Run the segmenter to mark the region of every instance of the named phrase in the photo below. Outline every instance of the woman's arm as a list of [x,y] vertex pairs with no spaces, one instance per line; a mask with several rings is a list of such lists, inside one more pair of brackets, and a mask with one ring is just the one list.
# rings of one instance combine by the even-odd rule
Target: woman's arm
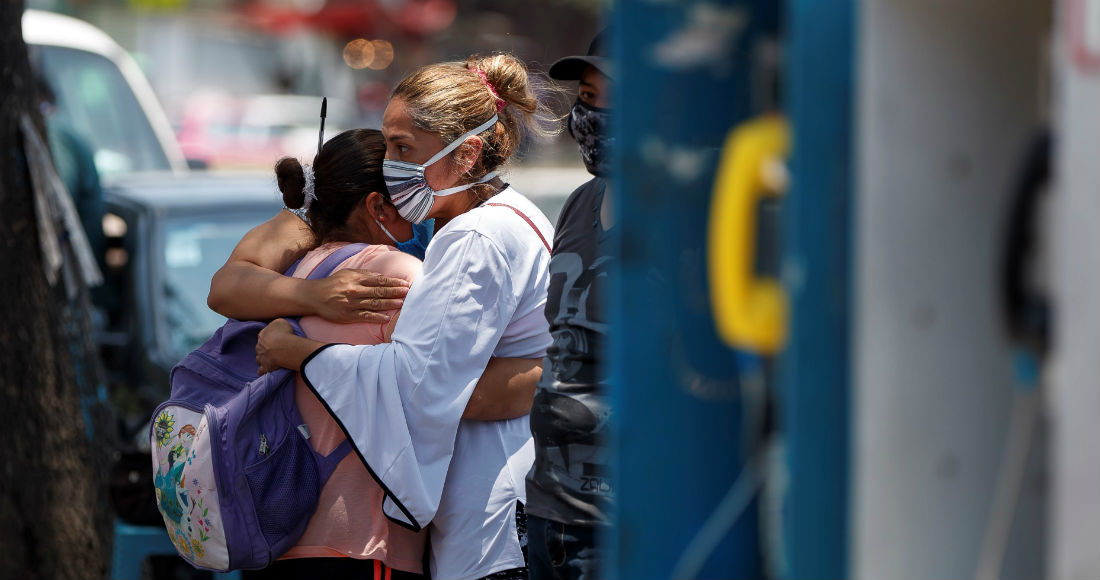
[[226,262],[212,278],[207,306],[224,316],[248,320],[261,320],[279,317],[315,314],[334,322],[386,322],[389,318],[383,311],[399,308],[409,288],[406,281],[359,270],[342,270],[327,278],[313,281],[288,277],[281,274],[312,247],[312,233],[300,218],[288,211],[280,211],[276,216],[250,230],[237,245]]
[[465,408],[462,418],[485,421],[503,420],[521,417],[530,411],[536,386],[541,376],[543,359],[504,358],[491,358],[484,372],[478,382]]
[[[462,418],[485,421],[504,420],[520,417],[530,412],[536,385],[541,375],[542,359],[504,358],[491,358],[466,407]],[[305,360],[325,343],[295,335],[288,322],[282,319],[277,319],[263,329],[258,336],[256,361],[261,375],[279,368],[299,369]]]
[[[462,419],[489,421],[507,420],[520,417],[529,413],[537,383],[541,377],[542,359],[510,358],[491,357],[465,408]],[[399,317],[398,311],[390,321],[385,330],[385,341],[389,341]]]

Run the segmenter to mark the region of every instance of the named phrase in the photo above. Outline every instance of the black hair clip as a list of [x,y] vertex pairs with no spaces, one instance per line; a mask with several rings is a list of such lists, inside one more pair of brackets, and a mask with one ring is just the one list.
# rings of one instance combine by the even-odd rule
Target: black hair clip
[[327,96],[322,101],[320,116],[321,121],[320,124],[320,128],[318,144],[318,149],[317,154],[320,154],[323,142],[324,130],[325,121],[327,112]]

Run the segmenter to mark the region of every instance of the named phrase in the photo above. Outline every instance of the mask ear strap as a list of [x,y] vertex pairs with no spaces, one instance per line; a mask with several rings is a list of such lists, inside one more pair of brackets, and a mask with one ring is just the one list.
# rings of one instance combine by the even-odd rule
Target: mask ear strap
[[464,142],[467,137],[478,135],[493,126],[499,119],[498,115],[494,114],[488,121],[457,138],[423,164],[424,167],[430,166],[437,161],[454,150]]
[[[380,227],[385,234],[393,241],[395,245],[402,243],[398,241],[392,233],[379,221],[375,219],[376,224]],[[415,234],[414,237],[415,239]]]
[[497,176],[497,172],[490,172],[477,181],[463,185],[457,186],[434,192],[434,196],[447,196],[470,188],[476,185],[488,182]]

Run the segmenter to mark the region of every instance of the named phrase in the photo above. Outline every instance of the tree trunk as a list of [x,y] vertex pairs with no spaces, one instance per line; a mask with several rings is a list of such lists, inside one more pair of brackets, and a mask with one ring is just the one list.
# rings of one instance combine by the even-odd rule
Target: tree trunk
[[[29,113],[43,136],[43,124],[36,105],[35,85],[21,31],[22,0],[0,0],[0,194],[0,409],[5,417],[0,432],[0,547],[0,578],[105,578],[110,535],[106,482],[107,450],[111,449],[111,423],[100,400],[99,364],[89,330],[87,289],[79,286],[74,298],[61,280],[51,286],[47,281],[40,247],[31,176],[19,118]],[[61,254],[72,257],[61,235]]]

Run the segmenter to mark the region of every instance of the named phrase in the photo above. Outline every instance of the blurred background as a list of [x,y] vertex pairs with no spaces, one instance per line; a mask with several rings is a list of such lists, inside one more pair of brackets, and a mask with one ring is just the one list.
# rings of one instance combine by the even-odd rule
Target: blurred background
[[[280,208],[270,167],[283,154],[309,159],[315,151],[320,98],[330,99],[326,135],[349,127],[378,126],[391,85],[419,64],[500,50],[512,51],[540,71],[562,55],[582,53],[605,23],[614,26],[616,185],[622,192],[613,239],[610,365],[614,380],[617,514],[604,539],[612,555],[605,576],[690,578],[1100,578],[1100,16],[1100,0],[810,0],[636,1],[303,0],[236,2],[169,0],[33,2],[22,24],[32,66],[53,93],[43,110],[53,133],[69,129],[87,142],[102,190],[102,217],[86,221],[88,243],[106,278],[92,293],[91,321],[107,387],[81,386],[80,408],[108,407],[114,422],[87,437],[117,437],[108,495],[112,512],[101,548],[111,555],[98,577],[172,577],[193,573],[163,552],[163,530],[149,501],[148,450],[141,448],[151,408],[165,398],[167,371],[222,323],[204,305],[209,279],[242,233]],[[587,177],[572,139],[566,134],[534,143],[505,175],[554,219],[566,196]],[[53,151],[58,170],[80,208],[78,189]]]
[[[141,67],[169,119],[186,158],[194,165],[218,169],[268,169],[279,155],[312,156],[321,96],[330,99],[328,126],[333,133],[348,127],[378,127],[391,86],[414,67],[442,60],[462,60],[471,54],[509,51],[523,58],[536,71],[544,71],[558,56],[583,49],[600,24],[600,0],[556,0],[529,5],[509,1],[485,2],[446,0],[327,0],[222,2],[150,1],[70,1],[30,0],[26,7],[71,15],[98,26],[125,49]],[[538,154],[528,158],[542,164],[576,164],[568,138],[539,144]]]
[[[150,470],[147,430],[152,411],[168,396],[168,375],[179,359],[206,340],[225,320],[205,306],[210,279],[244,233],[281,209],[273,168],[286,155],[310,162],[317,149],[322,98],[327,98],[326,138],[353,127],[379,127],[392,85],[420,65],[506,50],[524,59],[556,114],[568,113],[575,86],[554,94],[544,72],[557,57],[582,52],[602,25],[603,7],[597,0],[565,0],[535,3],[380,0],[282,2],[30,1],[20,21],[34,82],[30,96],[45,122],[49,154],[44,160],[29,147],[31,183],[59,216],[79,217],[79,224],[58,220],[71,236],[45,261],[51,286],[60,293],[38,309],[44,318],[26,321],[12,310],[0,314],[11,326],[0,338],[58,375],[59,391],[12,395],[11,407],[27,420],[3,443],[24,453],[3,455],[6,475],[0,519],[13,532],[0,540],[19,556],[0,558],[0,577],[210,577],[176,557],[156,508]],[[554,220],[569,193],[588,179],[574,142],[564,132],[527,143],[502,174]],[[56,432],[72,468],[87,474],[83,485],[58,476],[54,466],[32,458],[50,454],[37,433]],[[56,327],[58,343],[69,345],[56,364],[30,354],[49,348],[22,341],[18,328]],[[22,374],[14,357],[4,359],[3,384],[23,383]],[[59,508],[70,525],[44,524],[38,514]],[[56,546],[82,546],[62,560],[42,557]],[[82,490],[62,508],[55,497],[74,495],[74,485]],[[6,223],[19,232],[23,223],[15,216]],[[13,297],[34,291],[24,288],[9,291]]]

